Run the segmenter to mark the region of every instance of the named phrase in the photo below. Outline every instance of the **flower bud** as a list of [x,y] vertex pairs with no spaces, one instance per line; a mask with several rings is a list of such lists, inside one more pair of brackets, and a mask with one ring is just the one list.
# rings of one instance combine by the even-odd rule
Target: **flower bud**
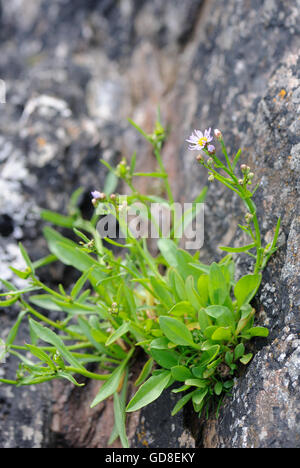
[[214,145],[208,145],[207,148],[208,153],[211,154],[215,154],[215,149]]
[[245,215],[245,219],[248,224],[252,221],[253,217],[254,216],[250,213],[248,213]]
[[238,182],[241,186],[242,185],[244,184],[244,180],[243,179],[239,179]]
[[222,138],[222,134],[220,130],[219,129],[215,129],[214,132],[215,137],[219,140],[223,139]]
[[208,178],[209,183],[210,182],[213,182],[214,180],[214,175],[212,174],[210,174]]
[[252,172],[251,171],[248,175],[248,179],[251,180],[254,178],[254,173]]
[[240,168],[243,174],[244,173],[247,171],[247,167],[246,164],[242,164],[240,167]]
[[197,161],[201,163],[205,162],[204,161],[204,158],[202,154],[198,154],[196,158]]
[[212,167],[213,163],[214,162],[212,158],[210,157],[207,161],[207,163],[208,167]]
[[91,194],[93,198],[93,199],[97,199],[101,198],[101,193],[98,191],[94,191],[92,192],[91,193]]
[[92,204],[96,207],[99,201],[101,201],[105,200],[106,196],[105,193],[101,193],[98,191],[92,191],[91,194],[93,198],[92,200]]

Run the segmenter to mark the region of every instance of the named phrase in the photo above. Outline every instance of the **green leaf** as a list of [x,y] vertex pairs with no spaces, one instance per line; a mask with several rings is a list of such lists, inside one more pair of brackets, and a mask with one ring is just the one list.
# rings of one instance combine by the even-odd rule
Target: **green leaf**
[[171,414],[173,416],[179,412],[188,402],[193,396],[196,391],[193,391],[185,395],[177,402],[172,411]]
[[43,210],[41,213],[42,220],[43,219],[55,225],[72,229],[75,219],[71,216],[65,216],[55,212],[48,210]]
[[161,178],[167,178],[167,174],[163,173],[154,172],[150,173],[140,172],[136,172],[138,173],[134,173],[133,176],[138,177],[144,177]]
[[142,128],[131,119],[128,119],[129,123],[143,136],[146,140],[150,141],[150,137],[142,130]]
[[119,328],[112,333],[106,341],[105,345],[108,346],[115,342],[118,339],[122,336],[129,331],[130,326],[129,322],[124,322]]
[[208,315],[216,320],[216,324],[222,326],[230,326],[235,327],[235,320],[233,312],[227,307],[218,305],[214,305],[206,308],[205,310],[207,314]]
[[61,338],[57,335],[51,330],[43,326],[39,323],[33,320],[34,319],[29,319],[32,329],[37,336],[42,340],[53,345],[60,353],[72,366],[81,370],[84,370],[84,367],[80,363],[65,346]]
[[174,291],[177,295],[180,301],[187,302],[187,296],[185,286],[185,284],[183,280],[177,271],[178,270],[172,269],[170,273],[170,277],[172,282],[172,287]]
[[101,387],[98,393],[89,407],[93,408],[101,402],[106,399],[117,391],[122,377],[126,366],[126,361],[125,361],[113,371],[109,378]]
[[54,262],[57,261],[57,257],[54,255],[50,254],[34,262],[33,261],[33,265],[35,269],[36,270],[44,266],[49,265],[49,264]]
[[195,405],[200,405],[205,397],[208,391],[208,388],[207,388],[203,390],[202,389],[196,390],[192,397],[193,403],[197,404]]
[[232,352],[228,351],[225,354],[225,360],[226,364],[230,366],[232,364],[234,355],[233,354]]
[[22,279],[26,279],[30,276],[30,272],[28,271],[22,271],[15,268],[11,266],[9,267],[12,272],[20,278]]
[[185,316],[183,315],[192,316],[190,315],[195,313],[193,306],[187,301],[181,301],[174,305],[169,311],[169,315],[174,316],[172,315],[181,316]]
[[117,392],[115,393],[114,394],[114,407],[115,423],[123,448],[129,448],[129,445],[126,433],[126,427],[125,423],[126,419],[125,406],[122,401]]
[[178,261],[177,257],[178,249],[175,243],[172,241],[168,239],[159,239],[158,242],[158,247],[161,253],[168,264],[169,265],[175,268],[179,267],[178,266]]
[[233,380],[229,380],[225,382],[224,383],[223,385],[224,389],[228,390],[230,389],[234,386],[234,382]]
[[[85,336],[92,345],[100,352],[104,354],[105,354],[106,351],[105,347],[96,340],[93,335],[93,329],[91,325],[89,324],[87,320],[82,317],[77,318],[81,333]],[[104,337],[103,342],[105,342],[105,338]]]
[[240,362],[244,364],[245,365],[249,363],[253,356],[253,354],[251,353],[248,354],[243,356],[240,360]]
[[197,311],[202,307],[202,303],[201,299],[195,289],[194,284],[194,280],[193,276],[188,276],[186,279],[185,284],[186,292],[188,300],[193,306]]
[[84,272],[74,285],[70,294],[73,299],[76,299],[77,295],[78,296],[87,280],[88,280],[90,274],[93,270],[95,267],[96,266],[92,266],[91,268]]
[[212,335],[211,339],[217,341],[230,341],[232,337],[232,332],[230,327],[220,327],[216,329]]
[[151,354],[155,361],[162,367],[167,369],[171,369],[173,367],[177,365],[180,357],[175,351],[167,350],[165,350],[151,349]]
[[[122,389],[119,396],[121,403],[122,407],[123,407],[124,416],[126,419],[125,410],[126,401],[128,386],[127,388],[128,381],[128,377],[129,371],[128,367],[126,368]],[[111,445],[119,436],[119,432],[117,427],[115,423],[108,442],[108,445]],[[114,412],[116,412],[117,408],[118,407],[114,407]],[[118,416],[115,415],[115,422]]]
[[201,308],[198,313],[198,323],[199,321],[201,331],[204,332],[207,328],[207,327],[211,326],[211,321],[208,315],[207,314],[205,309]]
[[[216,344],[217,345],[212,345],[210,349],[202,353],[200,360],[200,367],[208,364],[213,361],[218,354],[220,350],[220,345]],[[193,372],[194,374],[194,369]]]
[[31,295],[29,299],[31,303],[39,307],[49,310],[61,311],[63,309],[59,306],[58,306],[54,299],[54,297],[49,294],[41,294],[39,295]]
[[153,288],[154,295],[159,299],[161,303],[165,304],[165,305],[168,309],[172,307],[173,305],[173,301],[171,296],[167,289],[166,284],[159,280],[153,276],[151,276],[150,280],[152,288]]
[[131,177],[134,172],[136,164],[136,158],[137,154],[136,151],[135,151],[132,156],[130,166],[130,173]]
[[217,382],[214,387],[214,391],[217,396],[219,396],[222,392],[223,386],[221,382]]
[[151,349],[169,349],[169,345],[170,341],[165,337],[161,337],[153,340],[150,345]]
[[135,385],[138,386],[142,384],[150,374],[152,370],[153,366],[153,360],[151,357],[145,364],[140,374],[135,382]]
[[22,255],[28,268],[29,268],[31,272],[34,272],[34,268],[32,263],[26,250],[22,244],[23,243],[19,242],[19,247]]
[[42,361],[46,363],[52,370],[56,371],[56,366],[46,352],[36,346],[30,344],[26,344],[26,346],[32,354]]
[[165,371],[157,375],[153,376],[148,379],[138,390],[127,406],[126,411],[131,412],[138,410],[143,407],[149,404],[158,398],[169,383],[171,378],[171,374],[169,371]]
[[239,343],[235,348],[234,352],[234,356],[235,360],[237,360],[242,357],[245,351],[245,347],[243,343]]
[[6,345],[7,347],[13,344],[14,341],[18,332],[19,327],[24,316],[26,315],[27,311],[21,311],[19,314],[16,322],[11,329],[8,336],[6,340]]
[[114,192],[117,187],[118,183],[118,178],[114,172],[110,171],[109,172],[106,178],[103,191],[108,196],[109,196]]
[[59,378],[63,378],[69,381],[75,385],[75,386],[80,387],[84,386],[86,384],[82,383],[78,383],[73,376],[66,372],[61,370],[58,370],[56,375],[58,379]]
[[217,264],[213,262],[210,267],[209,274],[209,295],[211,304],[217,304],[222,305],[224,302],[228,294],[228,287],[225,280],[221,267]]
[[188,367],[186,367],[181,365],[177,365],[171,368],[172,377],[177,381],[183,382],[188,379],[192,378],[192,374]]
[[195,386],[199,388],[206,388],[208,383],[207,381],[199,379],[195,379],[191,378],[192,379],[188,379],[185,381],[185,385],[191,386]]
[[[12,305],[13,304],[18,301],[20,296],[17,294],[13,294],[12,297],[6,300],[2,301],[0,301],[0,307],[8,307]],[[7,292],[7,296],[10,296],[9,292],[8,294]]]
[[208,326],[204,331],[204,336],[209,339],[210,339],[215,331],[216,329],[217,331],[218,326],[216,325],[211,325],[213,326]]
[[254,327],[249,329],[247,329],[246,334],[251,336],[252,337],[256,336],[257,337],[268,337],[269,333],[269,331],[267,328],[259,326]]
[[50,251],[63,263],[67,265],[71,265],[78,270],[84,272],[94,266],[96,268],[93,272],[92,277],[97,281],[102,280],[106,275],[100,270],[98,262],[86,253],[79,248],[76,243],[65,237],[61,235],[51,228],[45,227],[43,232],[48,244]]
[[163,332],[170,341],[178,345],[191,346],[196,347],[191,333],[188,329],[183,323],[178,320],[171,317],[161,316],[159,319],[159,323],[161,328]]
[[198,278],[197,285],[202,307],[206,307],[208,305],[209,297],[209,278],[207,274],[203,274]]
[[237,300],[238,309],[240,309],[242,305],[249,303],[256,293],[258,289],[261,282],[261,278],[262,278],[261,274],[250,274],[242,277],[236,284],[234,288],[234,294]]
[[181,387],[174,389],[171,390],[171,392],[177,394],[175,393],[179,393],[187,390],[191,387],[187,385],[182,385]]
[[236,155],[235,156],[235,157],[232,164],[232,169],[236,169],[235,168],[238,162],[241,155],[241,149],[239,149]]
[[254,243],[243,246],[235,248],[234,247],[230,247],[222,246],[224,247],[220,247],[219,246],[220,250],[233,253],[239,253],[248,251],[255,247],[257,245]]

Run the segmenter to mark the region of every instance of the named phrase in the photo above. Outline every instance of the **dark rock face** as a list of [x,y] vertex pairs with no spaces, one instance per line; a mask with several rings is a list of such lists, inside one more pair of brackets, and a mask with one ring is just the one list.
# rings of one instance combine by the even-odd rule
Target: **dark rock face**
[[[163,119],[170,127],[170,136],[163,155],[171,175],[171,180],[177,199],[189,201],[206,185],[207,173],[195,163],[195,153],[188,152],[185,140],[193,128],[220,128],[232,153],[243,147],[244,162],[250,165],[260,185],[255,200],[263,226],[264,241],[270,242],[278,216],[283,217],[279,248],[264,273],[263,282],[255,303],[258,323],[268,326],[270,334],[267,340],[257,339],[253,344],[256,354],[236,383],[232,397],[225,400],[218,422],[213,418],[200,424],[189,414],[170,417],[166,405],[167,394],[129,422],[132,446],[169,447],[190,446],[215,447],[300,447],[299,406],[300,216],[299,192],[300,170],[300,49],[299,0],[284,2],[277,0],[212,0],[161,1],[69,0],[0,1],[0,78],[6,81],[6,104],[0,104],[0,277],[11,280],[9,265],[20,266],[22,262],[16,242],[22,240],[34,259],[45,253],[45,244],[41,236],[40,207],[64,212],[71,193],[81,185],[84,189],[81,201],[88,215],[90,189],[101,189],[105,174],[98,161],[101,157],[111,162],[138,149],[138,164],[146,171],[155,165],[148,148],[126,122],[130,116],[148,131],[152,130],[157,104],[161,107]],[[87,411],[94,387],[87,388],[86,399],[65,385],[65,399],[58,398],[57,388],[44,385],[33,390],[8,388],[0,384],[0,446],[5,447],[46,447],[54,444],[78,447],[101,447],[108,443],[104,418],[110,421],[109,404],[96,415]],[[209,188],[206,208],[203,262],[220,257],[217,245],[239,245],[245,241],[234,230],[243,213],[239,201],[215,182]],[[5,337],[16,315],[14,310],[1,311],[1,336]],[[251,268],[248,260],[241,257],[238,266],[242,273]],[[76,422],[67,418],[67,407],[79,410]],[[92,422],[78,436],[81,417]],[[164,440],[157,422],[163,413],[164,417]],[[58,280],[66,272],[55,271]],[[26,336],[25,328],[21,332],[20,341]],[[13,363],[7,362],[4,368],[11,369]]]

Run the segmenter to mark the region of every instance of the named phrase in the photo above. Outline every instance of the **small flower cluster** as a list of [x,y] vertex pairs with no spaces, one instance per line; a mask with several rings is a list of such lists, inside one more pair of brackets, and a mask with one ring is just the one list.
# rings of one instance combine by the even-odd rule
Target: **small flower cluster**
[[117,197],[116,193],[115,195],[114,193],[109,196],[108,197],[105,193],[97,191],[92,191],[91,193],[92,199],[92,203],[96,208],[100,202],[105,202],[109,201],[113,203],[116,201]]
[[252,184],[252,180],[254,177],[254,173],[252,172],[251,171],[250,167],[244,164],[243,163],[240,167],[241,171],[242,172],[244,176],[243,179],[240,179],[239,182],[242,185],[250,185]]

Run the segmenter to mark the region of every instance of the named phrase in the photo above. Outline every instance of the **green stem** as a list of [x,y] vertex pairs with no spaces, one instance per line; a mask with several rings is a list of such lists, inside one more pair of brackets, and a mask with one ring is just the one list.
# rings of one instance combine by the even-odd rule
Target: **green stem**
[[155,155],[160,168],[161,172],[165,174],[165,183],[166,191],[168,196],[170,208],[171,209],[172,221],[172,226],[175,226],[176,222],[176,214],[174,204],[174,199],[171,187],[169,181],[169,177],[163,163],[160,150],[161,148],[161,143],[157,143],[159,144],[154,145],[154,153]]
[[90,372],[86,370],[76,368],[69,366],[68,365],[65,369],[65,370],[71,372],[69,373],[74,373],[79,374],[92,379],[97,380],[108,380],[110,376],[110,374],[98,374]]
[[165,180],[166,191],[168,196],[170,205],[174,204],[174,199],[171,188],[169,182],[168,178],[168,174],[165,169],[162,159],[160,151],[160,146],[159,148],[156,144],[154,147],[154,153],[155,155],[160,168],[161,172],[166,176],[164,180]]

